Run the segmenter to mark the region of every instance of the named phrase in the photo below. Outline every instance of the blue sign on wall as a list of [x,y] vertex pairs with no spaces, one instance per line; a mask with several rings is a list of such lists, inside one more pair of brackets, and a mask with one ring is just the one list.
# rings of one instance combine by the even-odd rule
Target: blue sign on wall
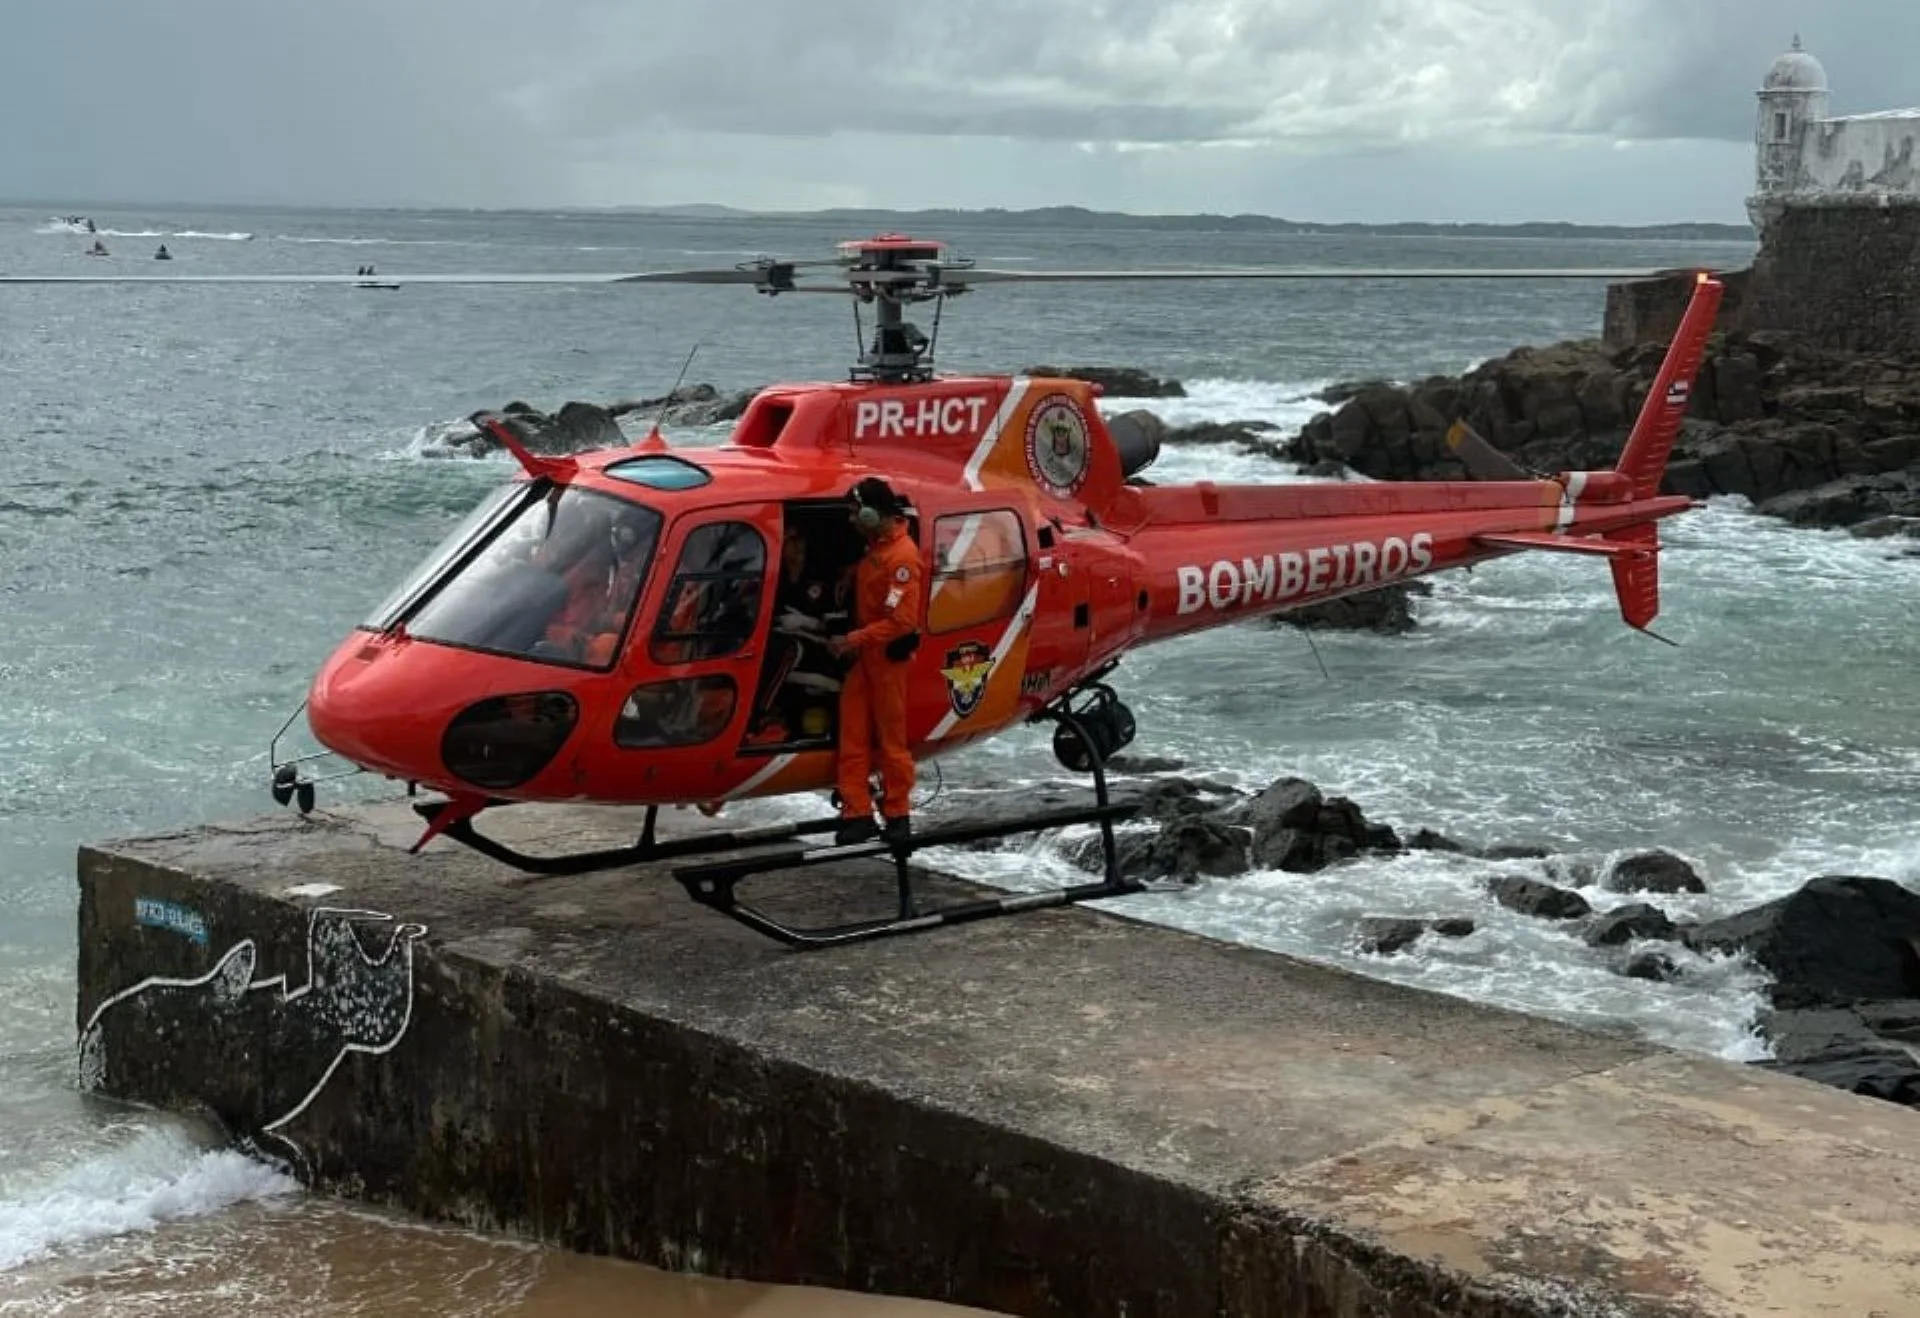
[[196,943],[205,944],[208,939],[207,922],[200,913],[186,906],[154,898],[136,897],[134,904],[136,922],[142,925],[170,930],[183,934]]

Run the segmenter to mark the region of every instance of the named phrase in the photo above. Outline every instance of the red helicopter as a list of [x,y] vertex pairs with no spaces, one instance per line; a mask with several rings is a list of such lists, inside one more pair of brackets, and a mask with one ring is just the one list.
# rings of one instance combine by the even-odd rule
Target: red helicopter
[[[675,870],[691,897],[793,946],[817,947],[1143,890],[1118,869],[1113,824],[1134,808],[1109,797],[1103,762],[1135,738],[1136,720],[1106,679],[1133,648],[1531,549],[1597,555],[1608,562],[1624,622],[1644,632],[1659,610],[1656,523],[1694,504],[1657,493],[1723,291],[1710,272],[1695,272],[1691,301],[1615,468],[1535,477],[1458,422],[1447,439],[1473,480],[1293,485],[1150,484],[1156,439],[1097,410],[1098,387],[1076,379],[937,375],[932,339],[904,317],[907,306],[943,301],[992,282],[1217,278],[1643,278],[1676,273],[1652,270],[1343,270],[1000,271],[942,258],[944,244],[891,234],[843,245],[834,261],[753,261],[730,269],[611,275],[384,277],[390,282],[672,282],[745,285],[767,294],[834,291],[877,313],[870,343],[845,381],[773,385],[756,394],[723,446],[674,449],[657,429],[633,446],[554,457],[533,452],[511,418],[484,411],[473,417],[524,469],[475,509],[339,647],[313,679],[304,711],[324,753],[274,762],[273,797],[311,810],[315,783],[299,765],[327,754],[441,797],[414,805],[427,824],[415,850],[440,833],[531,874],[564,875],[706,852],[734,854]],[[1094,778],[1090,806],[849,846],[808,844],[840,822],[832,818],[659,839],[657,810],[831,788],[839,669],[821,642],[834,626],[836,588],[863,550],[847,512],[850,487],[878,475],[910,504],[910,529],[927,565],[922,643],[910,661],[908,726],[915,760],[926,761],[1026,722],[1051,721],[1060,763]],[[906,860],[915,850],[1076,823],[1099,824],[1106,866],[1101,881],[920,911]],[[794,929],[739,899],[735,885],[756,873],[890,852],[898,875],[899,909],[887,917],[825,929]],[[558,856],[521,853],[476,830],[475,816],[512,802],[586,802],[645,806],[643,833],[632,846]],[[235,276],[235,280],[311,282],[304,276]]]

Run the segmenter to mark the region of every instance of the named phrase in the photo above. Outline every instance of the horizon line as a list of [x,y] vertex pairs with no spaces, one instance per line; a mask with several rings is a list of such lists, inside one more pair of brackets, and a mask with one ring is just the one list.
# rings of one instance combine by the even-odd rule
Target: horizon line
[[1072,212],[1090,218],[1159,221],[1208,221],[1259,222],[1319,229],[1381,229],[1413,226],[1444,229],[1556,228],[1631,231],[1683,228],[1726,230],[1754,235],[1752,223],[1686,219],[1632,223],[1539,218],[1523,220],[1438,220],[1407,218],[1392,220],[1309,220],[1255,211],[1147,211],[1105,210],[1070,202],[1028,207],[947,205],[906,207],[871,205],[818,207],[803,209],[764,209],[712,202],[575,204],[490,206],[437,203],[307,203],[225,200],[169,200],[0,198],[0,206],[17,209],[39,206],[88,206],[103,209],[238,209],[253,210],[409,213],[612,215],[616,214],[687,215],[698,213],[756,219],[791,220],[850,214],[1018,217]]

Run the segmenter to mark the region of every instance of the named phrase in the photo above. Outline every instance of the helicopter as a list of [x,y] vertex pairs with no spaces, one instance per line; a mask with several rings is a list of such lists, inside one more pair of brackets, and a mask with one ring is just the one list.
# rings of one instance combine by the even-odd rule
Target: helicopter
[[[1143,891],[1119,866],[1114,827],[1138,808],[1110,793],[1104,764],[1137,736],[1137,722],[1110,679],[1127,654],[1147,645],[1529,550],[1604,558],[1624,624],[1657,639],[1659,522],[1696,504],[1658,491],[1724,291],[1714,272],[1631,269],[1345,269],[997,270],[946,257],[944,242],[889,233],[841,244],[835,259],[758,259],[719,269],[603,274],[383,276],[385,283],[690,283],[851,297],[861,352],[844,379],[770,385],[756,393],[720,446],[670,446],[658,426],[632,445],[559,455],[537,451],[516,416],[481,410],[469,419],[515,458],[519,472],[480,503],[345,638],[314,675],[301,710],[322,752],[272,761],[272,798],[311,811],[318,781],[302,767],[328,755],[405,785],[424,826],[413,852],[441,835],[531,876],[553,877],[705,856],[672,872],[693,899],[797,949],[828,946]],[[1469,480],[1271,485],[1154,483],[1158,438],[1128,418],[1101,415],[1098,385],[1075,378],[941,374],[933,359],[945,301],[993,283],[1196,279],[1643,278],[1691,276],[1690,300],[1614,468],[1534,475],[1457,420],[1445,439]],[[821,643],[846,611],[834,598],[864,549],[849,517],[849,489],[867,477],[881,477],[905,504],[910,533],[925,563],[920,644],[907,662],[909,751],[925,763],[1024,724],[1053,723],[1052,752],[1065,769],[1092,777],[1091,804],[847,845],[820,845],[836,816],[661,838],[658,811],[832,789],[841,669]],[[1080,824],[1100,827],[1100,880],[921,909],[908,857],[922,849]],[[898,908],[884,916],[831,927],[795,928],[744,900],[737,887],[756,874],[890,854]],[[644,807],[641,834],[632,845],[555,855],[517,851],[475,826],[484,812],[536,801]],[[0,282],[357,282],[348,276],[0,276]],[[934,307],[932,334],[905,318],[923,304]]]

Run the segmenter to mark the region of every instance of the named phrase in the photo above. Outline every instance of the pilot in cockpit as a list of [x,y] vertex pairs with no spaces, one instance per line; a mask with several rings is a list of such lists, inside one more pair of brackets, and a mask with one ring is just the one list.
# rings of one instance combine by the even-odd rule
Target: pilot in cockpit
[[547,623],[545,645],[558,655],[598,666],[610,662],[639,585],[638,579],[651,556],[651,546],[643,542],[650,533],[642,520],[599,507],[578,507],[564,535],[551,536],[535,551],[534,562],[561,576],[567,587],[565,602]]

